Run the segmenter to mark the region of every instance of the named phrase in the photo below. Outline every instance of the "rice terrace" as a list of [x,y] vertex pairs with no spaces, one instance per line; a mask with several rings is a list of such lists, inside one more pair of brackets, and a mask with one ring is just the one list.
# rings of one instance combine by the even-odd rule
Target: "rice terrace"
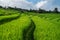
[[30,9],[24,9],[15,7],[11,7],[9,6],[8,8],[0,6],[0,40],[60,40],[60,12],[57,7],[55,8],[53,9],[55,10],[46,10],[39,8],[39,10],[32,9],[28,10]]

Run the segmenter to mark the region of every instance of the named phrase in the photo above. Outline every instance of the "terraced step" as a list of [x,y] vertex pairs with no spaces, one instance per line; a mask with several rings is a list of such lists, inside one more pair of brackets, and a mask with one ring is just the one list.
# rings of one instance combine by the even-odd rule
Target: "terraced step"
[[19,15],[16,16],[7,18],[5,18],[1,20],[0,21],[0,25],[11,21],[19,18],[21,16]]

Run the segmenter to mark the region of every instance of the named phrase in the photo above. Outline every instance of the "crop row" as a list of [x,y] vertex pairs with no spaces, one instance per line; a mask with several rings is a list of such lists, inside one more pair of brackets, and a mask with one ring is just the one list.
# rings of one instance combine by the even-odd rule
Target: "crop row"
[[37,40],[60,40],[60,30],[59,32],[60,28],[60,27],[53,23],[51,23],[51,22],[41,18],[37,16],[33,17],[32,18],[36,25],[36,28],[34,34],[34,39]]
[[28,17],[29,16],[22,16],[24,17],[20,17],[20,18],[7,23],[0,25],[0,40],[23,40],[23,29],[25,29],[29,26],[31,21],[30,20]]

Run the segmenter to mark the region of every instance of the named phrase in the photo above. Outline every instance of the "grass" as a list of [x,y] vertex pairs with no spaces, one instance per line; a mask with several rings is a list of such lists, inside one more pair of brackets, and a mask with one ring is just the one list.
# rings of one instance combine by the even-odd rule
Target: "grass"
[[[57,13],[53,14],[54,13],[48,14],[49,13],[45,14],[40,13],[42,14],[31,12],[26,12],[22,13],[16,10],[6,9],[8,10],[4,9],[0,9],[0,40],[60,40],[60,14],[55,14]],[[31,22],[31,20],[32,20],[32,21]]]
[[37,16],[36,16],[32,18],[34,21],[36,25],[36,28],[34,34],[35,40],[60,40],[60,31],[59,33],[60,27],[53,23],[51,23],[51,22],[41,18]]
[[39,16],[39,17],[44,19],[48,21],[58,25],[59,24],[60,26],[60,14],[42,14],[40,15]]
[[18,16],[20,14],[13,14],[15,15],[10,15],[4,16],[0,16],[0,20],[8,18],[10,18]]
[[21,13],[19,11],[15,10],[8,9],[4,9],[0,8],[0,16],[3,15],[10,15],[15,14],[18,13],[16,14]]
[[23,29],[27,28],[29,25],[31,21],[30,20],[28,17],[29,16],[22,16],[21,18],[14,20],[5,24],[1,25],[0,26],[0,40],[22,40],[23,38]]
[[0,16],[0,25],[11,21],[16,19],[20,17],[20,15],[16,14],[14,15],[4,16]]

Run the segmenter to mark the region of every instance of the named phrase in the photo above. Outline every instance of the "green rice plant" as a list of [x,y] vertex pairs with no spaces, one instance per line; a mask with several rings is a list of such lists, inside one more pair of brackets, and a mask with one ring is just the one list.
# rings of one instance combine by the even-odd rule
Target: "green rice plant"
[[37,40],[60,40],[60,26],[55,25],[57,24],[51,23],[51,22],[41,18],[37,16],[33,16],[35,17],[32,17],[33,21],[35,22],[36,28],[34,32],[34,39]]
[[0,40],[23,40],[23,29],[27,28],[30,24],[31,21],[30,20],[28,16],[21,16],[20,18],[7,23],[0,25]]
[[19,18],[21,16],[16,14],[15,15],[5,16],[0,16],[1,17],[0,20],[0,25],[11,21]]
[[19,11],[10,9],[4,9],[0,8],[0,16],[5,15],[9,15],[21,13]]
[[0,20],[7,18],[10,18],[18,16],[20,14],[14,14],[14,15],[2,16],[0,16]]

